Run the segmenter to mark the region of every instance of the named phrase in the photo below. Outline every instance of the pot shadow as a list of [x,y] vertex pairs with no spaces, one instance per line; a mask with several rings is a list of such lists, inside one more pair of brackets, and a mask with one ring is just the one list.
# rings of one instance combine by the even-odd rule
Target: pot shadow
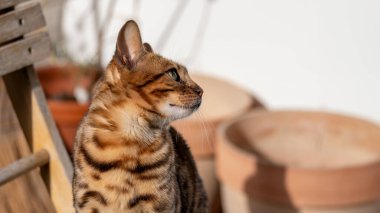
[[248,196],[247,209],[252,213],[299,213],[300,211],[294,204],[290,195],[287,190],[286,183],[286,170],[283,168],[278,166],[264,155],[254,149],[256,147],[247,147],[247,144],[252,144],[252,138],[237,130],[234,135],[242,143],[236,144],[246,150],[255,155],[260,164],[256,166],[254,174],[245,181],[244,186],[244,193]]
[[[244,189],[249,198],[248,206],[249,212],[254,213],[298,213],[300,212],[297,208],[293,203],[291,197],[288,192],[286,188],[286,173],[285,169],[273,166],[272,167],[269,163],[266,167],[258,166],[254,175],[248,178],[244,184]],[[267,164],[268,160],[260,156],[266,164]]]

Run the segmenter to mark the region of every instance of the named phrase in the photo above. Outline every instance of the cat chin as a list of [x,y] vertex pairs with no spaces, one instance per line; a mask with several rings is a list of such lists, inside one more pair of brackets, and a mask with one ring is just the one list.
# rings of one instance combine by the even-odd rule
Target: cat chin
[[190,115],[194,112],[194,110],[190,108],[185,108],[178,106],[167,104],[165,104],[165,105],[161,111],[172,121],[186,117]]

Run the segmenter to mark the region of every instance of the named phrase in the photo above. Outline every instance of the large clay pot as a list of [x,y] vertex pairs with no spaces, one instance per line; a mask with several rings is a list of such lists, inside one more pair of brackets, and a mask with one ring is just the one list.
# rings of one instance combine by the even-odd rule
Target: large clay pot
[[261,111],[252,113],[222,125],[218,132],[217,165],[217,174],[222,183],[223,205],[225,212],[230,213],[234,212],[245,213],[250,212],[293,213],[297,212],[310,213],[375,213],[380,211],[380,127],[372,123],[346,116],[319,112],[297,112],[293,111],[273,112]]
[[73,96],[73,92],[76,85],[79,85],[89,91],[95,81],[98,77],[99,72],[96,71],[96,69],[88,67],[84,68],[69,64],[56,66],[47,66],[38,68],[37,71],[38,76],[47,99],[48,105],[62,138],[69,153],[72,153],[73,144],[76,130],[79,125],[81,120],[88,108],[88,103],[80,104],[76,102]]
[[195,158],[200,175],[204,183],[209,199],[212,212],[216,212],[220,211],[220,207],[218,187],[218,182],[216,178],[214,166],[214,149],[216,133],[216,129],[220,123],[245,113],[255,108],[262,108],[263,106],[259,101],[244,90],[225,81],[217,78],[200,74],[191,74],[192,79],[203,88],[204,92],[202,104],[199,110],[190,117],[174,122],[173,125],[184,137],[189,145],[193,155]]

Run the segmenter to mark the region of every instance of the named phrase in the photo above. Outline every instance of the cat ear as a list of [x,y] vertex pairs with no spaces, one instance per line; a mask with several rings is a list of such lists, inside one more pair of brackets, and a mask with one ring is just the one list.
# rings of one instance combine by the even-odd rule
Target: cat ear
[[137,60],[140,55],[144,50],[140,33],[138,26],[135,21],[131,20],[127,22],[126,22],[123,26],[119,32],[117,40],[116,50],[116,54],[120,61],[124,64],[130,69],[131,69],[136,65],[137,61]]
[[150,44],[148,43],[144,43],[143,45],[146,52],[153,52],[153,50]]

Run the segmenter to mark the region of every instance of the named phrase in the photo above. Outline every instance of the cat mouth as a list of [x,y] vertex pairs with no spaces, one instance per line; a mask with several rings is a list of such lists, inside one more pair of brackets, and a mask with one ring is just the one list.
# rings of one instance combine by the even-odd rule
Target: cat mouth
[[169,106],[174,107],[183,108],[181,109],[195,110],[199,108],[201,104],[201,101],[198,101],[193,104],[183,105],[169,104]]

